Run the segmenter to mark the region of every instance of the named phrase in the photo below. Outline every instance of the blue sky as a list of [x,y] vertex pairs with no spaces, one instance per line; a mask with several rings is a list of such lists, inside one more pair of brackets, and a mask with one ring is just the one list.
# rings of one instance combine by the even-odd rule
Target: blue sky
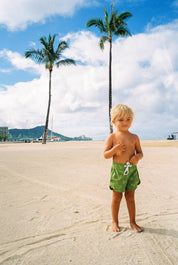
[[[52,100],[50,128],[59,133],[69,136],[77,136],[84,134],[96,140],[101,140],[106,138],[109,132],[108,119],[108,47],[107,43],[103,52],[98,48],[98,44],[100,35],[95,28],[86,29],[85,24],[92,17],[104,17],[103,6],[109,12],[112,1],[82,0],[68,0],[64,1],[56,0],[33,0],[29,1],[13,0],[1,0],[0,21],[0,33],[1,37],[0,48],[0,126],[7,126],[11,128],[31,128],[45,123],[48,95],[48,73],[43,66],[40,66],[30,59],[24,59],[24,52],[32,47],[40,48],[39,40],[40,36],[46,36],[57,33],[56,43],[64,39],[69,43],[70,47],[64,54],[67,58],[72,58],[79,62],[77,66],[63,67],[59,69],[54,69],[52,83]],[[172,131],[178,131],[178,114],[177,110],[178,96],[178,54],[177,50],[178,36],[178,1],[162,0],[120,0],[113,3],[119,14],[123,11],[129,11],[134,15],[127,22],[133,37],[113,39],[113,105],[119,102],[130,105],[136,114],[131,132],[139,134],[141,139],[159,139],[166,138]]]

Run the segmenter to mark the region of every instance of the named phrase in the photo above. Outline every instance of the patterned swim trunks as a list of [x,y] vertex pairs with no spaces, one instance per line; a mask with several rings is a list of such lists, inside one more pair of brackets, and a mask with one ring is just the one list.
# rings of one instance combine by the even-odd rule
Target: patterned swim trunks
[[137,166],[132,163],[127,162],[126,164],[117,163],[113,161],[112,168],[111,166],[111,171],[110,186],[109,186],[111,190],[114,190],[118,192],[125,192],[126,190],[130,191],[134,191],[140,183],[139,175],[138,173]]

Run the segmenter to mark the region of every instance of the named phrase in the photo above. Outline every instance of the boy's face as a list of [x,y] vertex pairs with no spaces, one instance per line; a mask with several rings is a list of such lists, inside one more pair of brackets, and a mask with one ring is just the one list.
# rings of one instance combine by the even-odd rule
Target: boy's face
[[132,122],[132,117],[131,115],[127,115],[123,116],[118,115],[115,119],[113,123],[118,131],[122,131],[124,132],[128,131],[131,126]]

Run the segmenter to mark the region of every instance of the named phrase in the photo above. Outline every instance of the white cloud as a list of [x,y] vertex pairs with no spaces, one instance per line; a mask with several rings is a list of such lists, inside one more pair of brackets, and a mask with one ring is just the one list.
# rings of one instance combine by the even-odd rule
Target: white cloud
[[44,22],[45,19],[50,16],[59,15],[64,16],[68,15],[72,15],[75,10],[78,6],[85,5],[89,0],[67,0],[63,1],[59,0],[58,1],[54,0],[14,0],[16,1],[8,0],[1,0],[0,17],[0,24],[6,27],[11,31],[18,30],[22,30],[26,28],[30,24],[40,22]]
[[40,74],[40,66],[35,63],[35,62],[28,58],[29,59],[26,59],[21,55],[19,53],[10,51],[10,50],[5,49],[1,51],[0,52],[0,57],[4,58],[12,64],[16,69],[21,70],[34,69],[34,71],[38,71]]
[[73,60],[74,59],[83,63],[95,66],[100,65],[106,65],[108,61],[108,55],[107,50],[106,48],[103,52],[99,47],[99,39],[89,31],[81,31],[77,33],[69,33],[62,39],[66,41],[70,39],[71,45],[70,49],[66,50],[65,55],[69,57],[73,56]]
[[[133,124],[132,130],[140,135],[141,138],[163,138],[173,131],[177,131],[178,117],[177,111],[178,93],[178,54],[177,50],[178,34],[178,20],[173,23],[155,28],[144,34],[135,35],[126,39],[118,39],[113,44],[113,105],[119,102],[127,104],[132,107],[135,113],[135,120]],[[51,118],[53,115],[53,130],[68,136],[76,136],[83,134],[93,137],[95,139],[105,139],[109,132],[108,119],[108,49],[106,45],[104,52],[100,51],[98,47],[98,38],[90,32],[79,32],[65,37],[70,39],[70,48],[65,54],[67,57],[83,61],[82,65],[63,67],[59,69],[54,69],[52,80],[52,97]],[[48,72],[40,65],[40,78],[32,80],[31,82],[18,83],[13,86],[6,86],[7,90],[0,92],[0,110],[1,114],[0,121],[0,125],[7,125],[8,127],[29,128],[40,124],[44,124],[47,106],[48,96]],[[33,62],[22,58],[19,54],[8,51],[0,53],[8,57],[12,64],[19,69],[23,68],[27,70],[32,67],[36,70],[38,66]]]

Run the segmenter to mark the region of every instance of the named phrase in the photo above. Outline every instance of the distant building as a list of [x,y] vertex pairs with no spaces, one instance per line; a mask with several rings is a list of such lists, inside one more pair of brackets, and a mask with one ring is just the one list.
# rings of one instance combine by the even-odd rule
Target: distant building
[[7,140],[8,136],[8,127],[0,127],[0,141],[4,141]]

